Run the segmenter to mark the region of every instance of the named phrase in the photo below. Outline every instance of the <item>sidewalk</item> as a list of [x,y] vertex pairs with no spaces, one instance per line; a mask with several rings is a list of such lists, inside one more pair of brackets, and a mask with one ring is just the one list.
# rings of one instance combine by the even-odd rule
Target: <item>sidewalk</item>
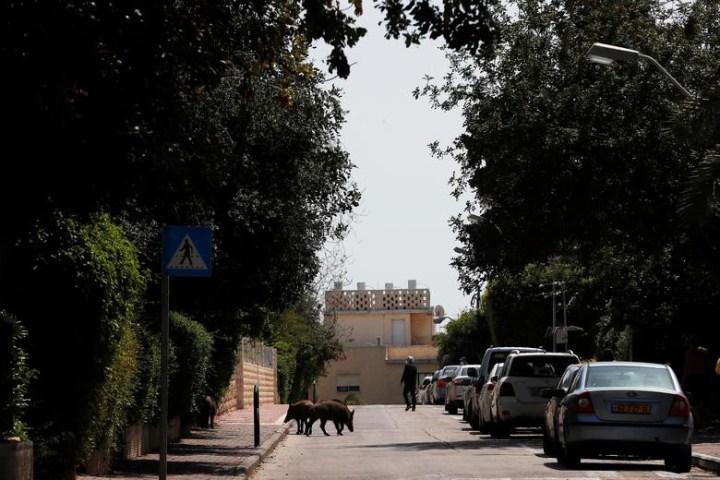
[[720,473],[720,430],[716,427],[709,429],[695,432],[693,439],[693,465],[718,473]]
[[[167,479],[181,478],[185,480],[238,479],[245,479],[285,436],[294,422],[282,423],[289,406],[285,404],[260,405],[260,446],[255,448],[254,419],[253,408],[231,411],[216,419],[215,429],[201,429],[193,430],[189,438],[183,438],[178,444],[169,444],[167,462]],[[101,477],[78,475],[78,480],[94,480],[109,479],[116,480],[157,479],[159,474],[159,453],[152,453],[122,463],[109,475]]]
[[[229,479],[245,479],[276,446],[294,426],[294,422],[282,423],[289,405],[278,404],[260,405],[260,446],[256,448],[254,434],[254,410],[250,408],[229,412],[216,419],[216,428],[193,430],[190,438],[183,438],[178,444],[169,444],[168,459],[168,479],[198,480]],[[120,464],[109,476],[99,477],[79,475],[77,480],[101,480],[105,479],[120,480],[157,479],[159,470],[159,454],[153,453]],[[711,471],[720,473],[720,427],[696,432],[693,441],[693,465]]]

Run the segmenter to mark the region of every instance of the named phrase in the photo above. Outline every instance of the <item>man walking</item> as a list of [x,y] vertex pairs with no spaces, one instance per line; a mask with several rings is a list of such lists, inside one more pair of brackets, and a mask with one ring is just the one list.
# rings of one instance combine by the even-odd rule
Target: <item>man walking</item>
[[403,390],[403,395],[406,405],[406,411],[411,409],[415,412],[416,404],[416,395],[417,373],[417,369],[414,364],[414,358],[408,355],[401,379],[401,383],[404,385]]

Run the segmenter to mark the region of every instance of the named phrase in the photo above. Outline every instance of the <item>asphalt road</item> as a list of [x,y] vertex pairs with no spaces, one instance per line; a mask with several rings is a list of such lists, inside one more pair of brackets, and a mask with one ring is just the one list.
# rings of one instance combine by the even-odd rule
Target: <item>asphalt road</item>
[[508,439],[494,439],[471,429],[459,415],[448,415],[441,406],[419,405],[415,412],[406,412],[402,405],[355,406],[355,430],[338,437],[331,422],[325,427],[330,436],[324,436],[316,422],[312,436],[295,435],[294,430],[274,451],[253,474],[252,480],[305,479],[380,480],[441,479],[445,480],[480,479],[573,479],[715,478],[716,474],[695,468],[688,474],[677,474],[665,470],[662,461],[639,462],[635,461],[584,460],[578,469],[566,469],[558,465],[554,458],[543,455],[540,431],[525,431],[514,434]]

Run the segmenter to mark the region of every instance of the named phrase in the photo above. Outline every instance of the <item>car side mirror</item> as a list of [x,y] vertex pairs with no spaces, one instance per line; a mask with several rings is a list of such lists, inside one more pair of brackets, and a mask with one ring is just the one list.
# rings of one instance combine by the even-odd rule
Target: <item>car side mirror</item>
[[498,376],[492,376],[490,379],[491,382],[496,383],[497,383],[498,379]]

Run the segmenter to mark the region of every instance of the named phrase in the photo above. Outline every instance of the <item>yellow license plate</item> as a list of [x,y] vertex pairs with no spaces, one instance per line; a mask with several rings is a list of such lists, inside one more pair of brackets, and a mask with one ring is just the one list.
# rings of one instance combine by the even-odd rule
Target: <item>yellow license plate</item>
[[638,414],[650,414],[651,410],[650,405],[644,404],[612,404],[612,412],[615,413]]

